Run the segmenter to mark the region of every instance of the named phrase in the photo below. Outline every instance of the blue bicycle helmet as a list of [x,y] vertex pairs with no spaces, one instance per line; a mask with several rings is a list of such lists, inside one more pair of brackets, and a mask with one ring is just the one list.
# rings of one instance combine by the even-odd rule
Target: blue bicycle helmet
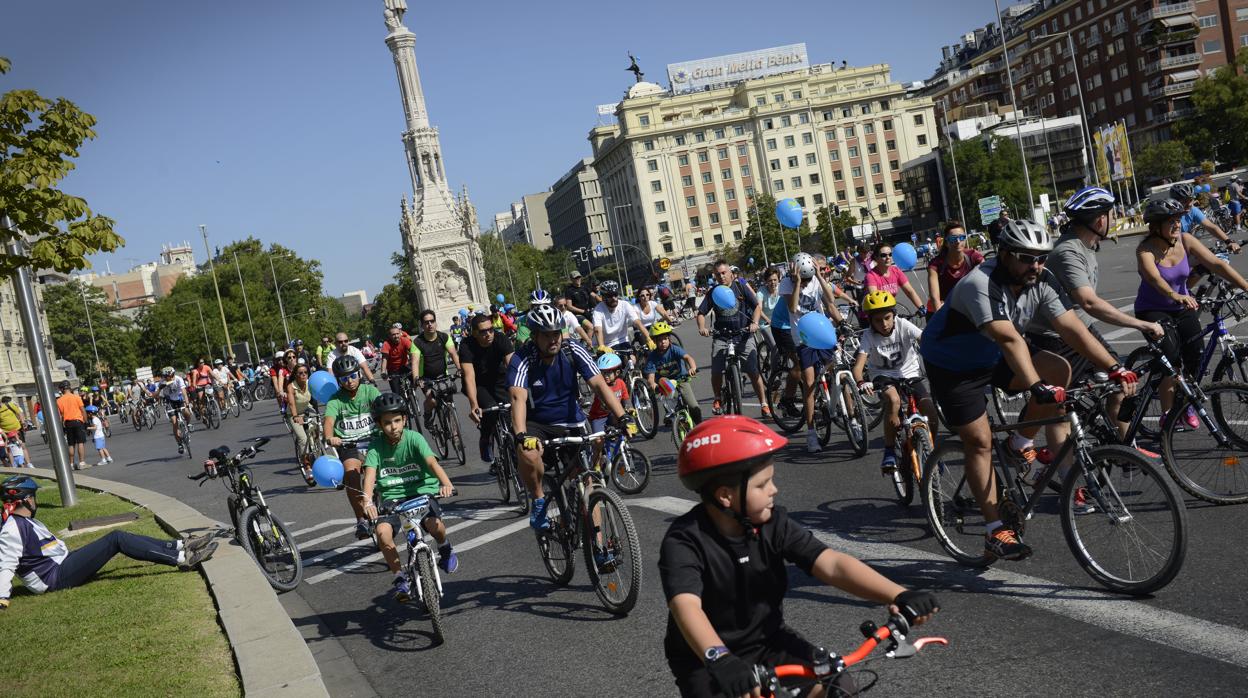
[[38,483],[31,477],[24,475],[16,475],[6,478],[0,485],[0,500],[11,502],[21,501],[28,497],[36,494],[39,487]]
[[1073,218],[1094,218],[1104,213],[1112,208],[1116,201],[1112,193],[1101,187],[1091,186],[1080,190],[1070,197],[1064,206],[1064,211]]
[[540,288],[532,291],[529,298],[530,302],[530,306],[541,304],[549,304],[554,302],[549,293]]
[[622,364],[621,358],[616,353],[605,353],[597,359],[597,366],[600,371],[615,370],[619,369]]

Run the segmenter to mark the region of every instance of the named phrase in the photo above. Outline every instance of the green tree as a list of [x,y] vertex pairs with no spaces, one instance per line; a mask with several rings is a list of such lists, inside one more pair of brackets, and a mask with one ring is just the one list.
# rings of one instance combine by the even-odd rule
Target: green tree
[[523,308],[527,306],[529,294],[536,288],[539,278],[544,289],[554,291],[562,288],[572,268],[572,261],[568,257],[568,251],[561,248],[552,248],[542,251],[526,243],[505,243],[497,234],[481,235],[479,240],[484,260],[486,281],[492,304],[497,294],[503,294],[506,300]]
[[[957,170],[961,187],[963,209],[970,214],[978,211],[978,199],[998,194],[1014,210],[1016,215],[1022,215],[1028,206],[1027,180],[1024,174],[1021,151],[1015,141],[997,136],[982,136],[951,144],[953,148],[944,150],[945,170],[950,173],[954,170],[951,158],[956,158]],[[978,227],[978,219],[964,222],[972,228]],[[1037,191],[1040,184],[1033,176],[1031,187]],[[956,195],[957,189],[951,180],[948,190]]]
[[774,213],[777,199],[767,193],[758,193],[752,196],[751,207],[747,212],[748,224],[745,234],[736,250],[736,259],[729,259],[740,266],[748,267],[750,257],[755,260],[753,267],[757,268],[768,262],[772,264],[780,263],[798,251],[798,239],[800,235],[804,247],[814,243],[808,221],[805,217],[797,230],[781,226]]
[[418,327],[417,322],[420,303],[413,283],[413,279],[406,258],[400,253],[396,252],[391,255],[391,263],[395,268],[394,281],[386,285],[374,299],[373,305],[367,317],[371,333],[374,338],[386,337],[390,326],[397,322],[414,331]]
[[[72,160],[86,140],[95,138],[95,118],[64,98],[50,100],[31,90],[13,90],[0,96],[0,216],[9,216],[13,224],[26,235],[30,245],[27,255],[0,254],[0,275],[7,276],[19,267],[28,264],[36,268],[52,268],[66,272],[90,266],[86,256],[102,251],[113,251],[125,242],[113,231],[114,221],[91,211],[84,199],[63,192],[55,186],[76,166]],[[14,230],[0,227],[0,244],[6,244],[18,237]],[[0,74],[7,74],[12,64],[0,56]]]
[[1175,132],[1188,146],[1194,156],[1204,159],[1214,159],[1230,163],[1242,163],[1248,160],[1248,66],[1248,52],[1241,52],[1236,58],[1235,63],[1217,68],[1210,74],[1196,81],[1191,98],[1194,114],[1176,124]]
[[815,234],[818,244],[817,250],[826,255],[833,255],[851,246],[856,242],[853,238],[852,227],[858,224],[858,219],[850,213],[849,209],[836,206],[826,206],[818,209],[815,215],[816,224]]
[[73,363],[80,378],[93,381],[97,371],[92,341],[92,331],[99,354],[101,372],[111,380],[131,376],[139,364],[136,341],[137,337],[132,323],[109,304],[103,291],[97,287],[74,280],[69,283],[44,286],[42,290],[43,301],[48,320],[49,335],[58,356]]
[[1147,145],[1136,156],[1134,165],[1138,175],[1146,180],[1179,179],[1185,166],[1192,161],[1192,153],[1185,143],[1179,140],[1171,140]]

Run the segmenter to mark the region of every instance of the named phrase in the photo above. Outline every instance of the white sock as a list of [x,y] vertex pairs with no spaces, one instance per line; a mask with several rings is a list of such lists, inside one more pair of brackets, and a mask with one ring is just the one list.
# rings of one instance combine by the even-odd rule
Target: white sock
[[1015,433],[1010,436],[1009,443],[1011,448],[1020,451],[1034,447],[1034,440],[1022,436],[1019,434]]
[[985,525],[986,534],[990,536],[996,530],[1003,527],[1002,521],[996,520],[997,521],[990,522]]
[[179,551],[176,558],[176,564],[182,565],[186,563],[186,554],[179,546]]

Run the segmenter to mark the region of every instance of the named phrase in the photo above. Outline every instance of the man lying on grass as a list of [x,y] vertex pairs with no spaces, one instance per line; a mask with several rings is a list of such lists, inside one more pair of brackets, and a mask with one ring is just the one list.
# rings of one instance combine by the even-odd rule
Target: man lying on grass
[[73,552],[34,517],[38,507],[36,496],[39,485],[31,477],[19,475],[7,478],[0,485],[0,500],[3,504],[3,522],[0,526],[0,611],[9,607],[13,576],[20,576],[26,587],[35,593],[67,589],[84,584],[119,552],[131,558],[177,567],[184,571],[193,569],[211,557],[217,546],[210,534],[181,540],[161,540],[117,530]]

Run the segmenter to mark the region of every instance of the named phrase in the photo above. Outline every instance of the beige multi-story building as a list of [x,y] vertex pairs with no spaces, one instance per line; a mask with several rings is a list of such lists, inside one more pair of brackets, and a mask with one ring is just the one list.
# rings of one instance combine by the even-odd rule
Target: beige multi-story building
[[[18,399],[28,418],[33,419],[33,413],[30,409],[30,402],[37,394],[33,369],[28,351],[26,334],[23,330],[11,279],[0,280],[0,395],[12,396]],[[54,383],[66,379],[67,375],[63,369],[58,368],[50,339],[45,333],[43,350],[49,356],[49,364],[53,367],[52,376]],[[48,323],[42,299],[42,286],[35,283],[35,289],[40,323],[46,334]]]
[[599,179],[594,167],[592,158],[583,158],[557,181],[551,188],[551,193],[545,204],[554,246],[571,251],[579,251],[582,247],[592,251],[599,245],[610,247],[603,199]]
[[[731,76],[739,65],[780,65],[783,72],[704,86],[698,91],[677,92],[643,81],[632,86],[615,111],[618,123],[592,129],[590,137],[614,243],[621,244],[629,269],[648,269],[653,257],[668,256],[696,265],[707,260],[724,245],[741,241],[749,224],[752,196],[757,192],[796,199],[810,217],[821,207],[836,205],[859,216],[866,208],[884,230],[908,226],[900,182],[901,164],[929,152],[936,143],[937,130],[930,98],[906,98],[902,84],[893,82],[887,63],[860,67],[806,66],[804,45],[796,45],[775,59],[765,52],[750,55],[746,61],[711,59],[725,68],[693,69],[693,78],[715,71]],[[668,69],[674,83],[685,79],[690,72]],[[800,49],[800,61],[784,62]]]

